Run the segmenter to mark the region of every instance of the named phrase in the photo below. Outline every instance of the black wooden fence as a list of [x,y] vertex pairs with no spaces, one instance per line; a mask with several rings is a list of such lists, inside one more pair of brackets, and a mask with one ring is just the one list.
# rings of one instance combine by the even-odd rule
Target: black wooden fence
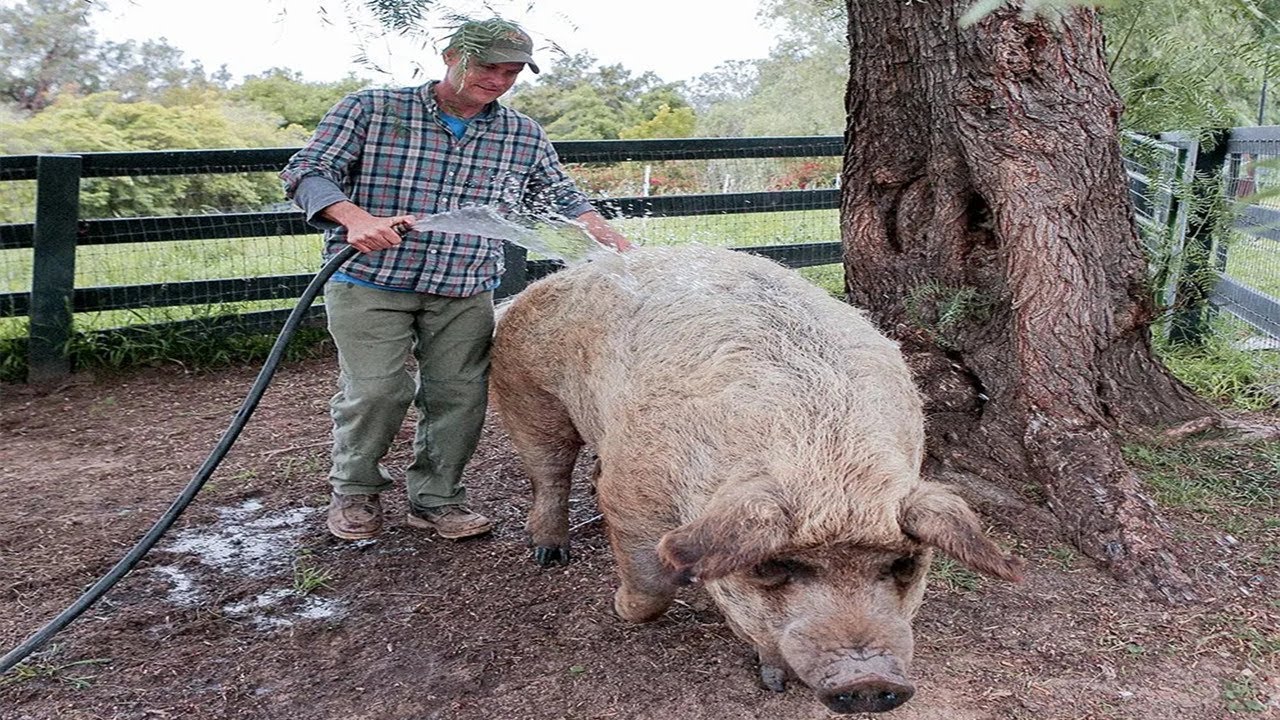
[[[75,287],[76,249],[84,246],[126,243],[316,235],[296,210],[127,218],[84,218],[79,211],[82,179],[275,171],[284,165],[297,148],[0,156],[0,181],[36,181],[35,222],[0,224],[0,250],[33,250],[32,279],[29,292],[0,292],[0,318],[28,317],[27,364],[29,380],[56,378],[71,370],[67,354],[75,313],[188,305],[213,297],[224,303],[298,298],[313,276],[301,274],[91,287]],[[1274,288],[1280,285],[1280,206],[1273,202],[1254,202],[1257,191],[1280,186],[1280,168],[1265,161],[1280,161],[1280,127],[1223,130],[1217,153],[1200,152],[1197,143],[1175,133],[1127,144],[1126,158],[1136,215],[1150,237],[1158,237],[1179,252],[1200,244],[1220,278],[1207,294],[1212,307],[1224,309],[1264,336],[1280,339],[1280,306]],[[743,138],[560,142],[555,146],[566,163],[612,163],[684,160],[839,157],[843,152],[843,139],[824,137]],[[828,183],[827,188],[596,198],[597,206],[608,218],[662,217],[834,209],[839,205],[839,189]],[[1245,273],[1228,267],[1228,244],[1214,241],[1179,187],[1194,171],[1221,178],[1225,197],[1236,202],[1235,232],[1255,242]],[[735,248],[770,257],[794,268],[839,263],[842,249],[834,236],[829,242]],[[522,248],[508,245],[507,273],[497,295],[509,295],[555,268],[549,261],[528,261]],[[281,327],[288,310],[270,310],[199,322],[210,331],[273,332]],[[1183,304],[1183,331],[1203,334],[1208,305]],[[1166,300],[1191,292],[1172,278]],[[322,317],[323,308],[314,308],[312,318]]]
[[[36,180],[35,218],[33,223],[0,224],[0,250],[34,249],[31,291],[0,293],[0,317],[28,317],[27,364],[29,381],[52,379],[71,371],[67,350],[73,334],[73,313],[193,304],[196,298],[218,297],[221,303],[298,298],[313,276],[304,274],[101,287],[75,287],[76,248],[89,245],[317,234],[296,210],[129,218],[83,218],[80,211],[81,180],[86,178],[275,171],[284,165],[297,148],[94,153],[57,155],[0,156],[0,181]],[[790,158],[840,156],[844,147],[840,137],[751,138],[562,142],[555,144],[562,160],[568,163],[602,163],[739,158]],[[837,188],[625,197],[597,200],[597,206],[606,217],[655,217],[832,209],[839,205]],[[841,245],[834,236],[832,242],[736,248],[772,258],[794,268],[841,262]],[[527,260],[524,249],[508,244],[507,274],[497,294],[501,296],[517,292],[529,281],[551,271],[553,263]],[[257,312],[213,322],[210,331],[217,331],[220,324],[239,330],[270,332],[281,327],[288,310]],[[316,307],[313,318],[324,311]]]
[[[1280,348],[1280,126],[1227,128],[1208,133],[1204,141],[1183,133],[1164,133],[1157,137],[1127,136],[1125,159],[1136,216],[1154,255],[1165,255],[1174,267],[1161,281],[1164,302],[1175,310],[1168,332],[1174,341],[1198,341],[1212,332],[1211,321],[1217,316],[1230,319],[1253,341],[1249,347]],[[1230,213],[1224,226],[1219,213]]]

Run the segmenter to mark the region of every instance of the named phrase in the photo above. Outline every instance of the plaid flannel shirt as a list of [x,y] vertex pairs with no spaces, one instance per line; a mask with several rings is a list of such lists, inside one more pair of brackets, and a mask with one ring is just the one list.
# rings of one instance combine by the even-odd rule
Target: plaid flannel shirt
[[[328,112],[305,147],[293,156],[280,175],[290,200],[303,178],[318,174],[339,186],[351,201],[374,216],[412,214],[419,217],[479,204],[517,207],[536,214],[552,211],[572,219],[593,208],[561,167],[557,154],[542,128],[531,118],[493,102],[470,121],[462,138],[456,138],[439,117],[440,112],[432,89],[437,81],[413,88],[365,90],[348,95]],[[398,246],[374,253],[359,253],[342,271],[354,279],[390,288],[464,298],[497,287],[503,272],[502,242],[471,235],[409,231]],[[326,231],[326,259],[346,246],[345,229],[308,218]]]

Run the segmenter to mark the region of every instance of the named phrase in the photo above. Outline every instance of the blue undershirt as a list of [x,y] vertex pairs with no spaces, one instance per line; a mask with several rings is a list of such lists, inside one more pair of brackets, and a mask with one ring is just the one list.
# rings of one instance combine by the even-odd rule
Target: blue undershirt
[[461,118],[439,111],[439,117],[450,130],[457,140],[462,138],[470,121],[470,118]]

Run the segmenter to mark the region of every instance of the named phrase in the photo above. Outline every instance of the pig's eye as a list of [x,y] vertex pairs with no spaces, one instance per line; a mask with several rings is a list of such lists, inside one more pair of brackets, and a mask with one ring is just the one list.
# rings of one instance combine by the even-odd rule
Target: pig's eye
[[889,563],[885,570],[884,575],[890,577],[899,582],[909,582],[915,575],[917,571],[918,565],[917,557],[913,555],[906,555],[898,558]]
[[801,569],[798,563],[788,561],[770,560],[755,566],[750,573],[751,580],[756,584],[765,588],[775,588],[783,585],[790,581],[797,572]]

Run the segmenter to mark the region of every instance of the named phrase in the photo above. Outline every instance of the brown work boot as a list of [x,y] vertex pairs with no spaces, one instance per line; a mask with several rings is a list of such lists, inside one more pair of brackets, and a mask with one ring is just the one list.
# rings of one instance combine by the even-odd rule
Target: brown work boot
[[415,528],[435,530],[441,537],[449,539],[458,539],[476,536],[490,532],[493,528],[493,521],[463,505],[446,505],[432,508],[411,508],[407,518],[407,524]]
[[383,516],[379,494],[365,494],[343,495],[331,492],[331,500],[328,511],[327,526],[332,535],[345,540],[359,540],[373,537],[382,529]]

